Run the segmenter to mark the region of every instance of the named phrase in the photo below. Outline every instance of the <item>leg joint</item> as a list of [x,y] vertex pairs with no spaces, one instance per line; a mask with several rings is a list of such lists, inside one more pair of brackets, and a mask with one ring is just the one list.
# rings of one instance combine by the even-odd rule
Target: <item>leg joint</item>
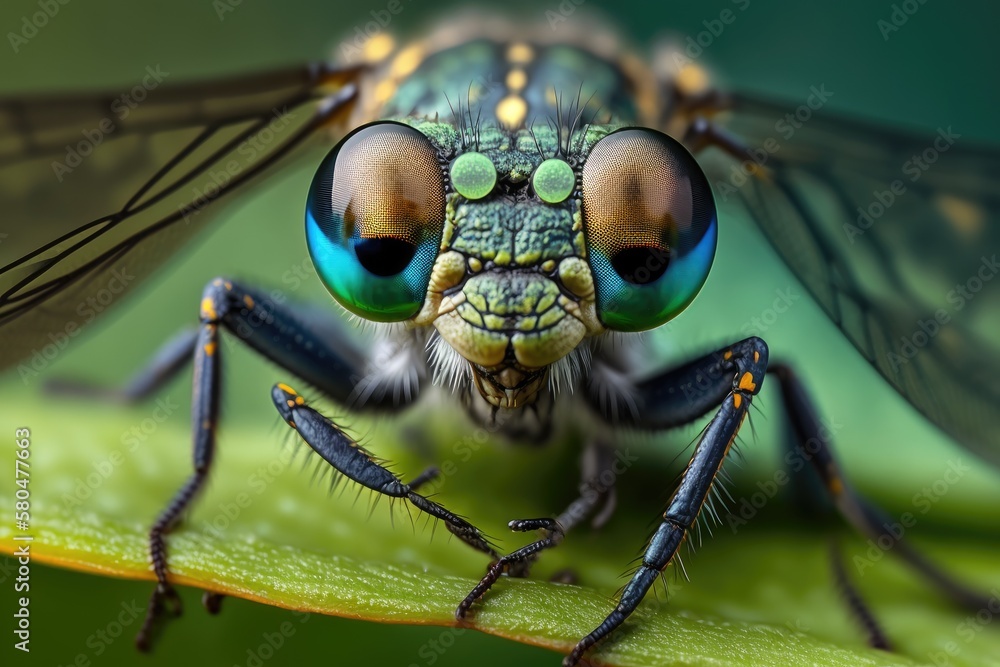
[[200,320],[204,323],[217,323],[223,319],[228,311],[233,297],[233,282],[223,277],[217,277],[208,283],[203,290],[200,306]]

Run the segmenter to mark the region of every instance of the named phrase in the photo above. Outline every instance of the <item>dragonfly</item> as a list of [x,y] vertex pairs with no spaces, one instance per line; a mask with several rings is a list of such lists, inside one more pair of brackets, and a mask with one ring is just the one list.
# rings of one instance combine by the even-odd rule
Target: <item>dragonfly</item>
[[[357,411],[400,411],[437,385],[449,388],[468,415],[513,440],[545,443],[560,405],[569,402],[602,428],[660,432],[712,415],[635,571],[606,620],[580,640],[563,664],[574,665],[625,621],[675,556],[701,514],[711,514],[723,464],[765,378],[778,384],[799,450],[846,521],[870,539],[892,539],[893,551],[957,604],[979,610],[987,601],[882,527],[879,511],[851,488],[821,427],[820,417],[795,369],[769,360],[767,343],[752,336],[664,370],[639,369],[616,343],[662,325],[690,306],[711,271],[719,228],[736,211],[747,211],[833,322],[885,379],[921,413],[970,450],[995,464],[1000,458],[1000,433],[992,412],[999,398],[995,295],[972,287],[996,270],[999,151],[956,141],[947,127],[928,138],[820,110],[823,88],[811,92],[809,120],[796,119],[796,105],[716,88],[699,64],[667,55],[674,68],[651,65],[598,25],[576,41],[541,27],[468,19],[449,22],[408,43],[383,34],[366,42],[359,62],[315,64],[220,81],[158,86],[140,103],[123,106],[119,95],[85,94],[9,98],[0,101],[0,172],[6,220],[34,222],[28,246],[11,234],[0,270],[0,364],[12,368],[76,332],[79,305],[116,280],[129,292],[212,223],[222,202],[297,160],[317,166],[306,204],[305,237],[318,274],[341,309],[383,331],[379,358],[351,344],[334,309],[325,317],[268,301],[266,288],[220,277],[206,282],[196,333],[171,340],[122,396],[144,397],[190,363],[195,368],[193,439],[195,469],[149,531],[150,558],[158,581],[138,644],[148,649],[155,627],[180,607],[169,574],[168,535],[212,472],[223,372],[218,341],[225,331],[286,370],[290,379],[271,388],[277,414],[332,468],[362,486],[407,502],[492,561],[484,577],[455,608],[460,621],[489,603],[489,589],[504,575],[527,576],[533,563],[588,517],[605,513],[612,491],[594,482],[615,457],[602,437],[586,443],[597,468],[586,471],[581,495],[556,517],[512,520],[511,530],[541,533],[537,541],[502,556],[472,523],[419,492],[424,474],[407,483],[314,407],[293,386],[299,380]],[[873,645],[889,644],[872,619],[866,618]],[[97,129],[81,143],[80,127]]]

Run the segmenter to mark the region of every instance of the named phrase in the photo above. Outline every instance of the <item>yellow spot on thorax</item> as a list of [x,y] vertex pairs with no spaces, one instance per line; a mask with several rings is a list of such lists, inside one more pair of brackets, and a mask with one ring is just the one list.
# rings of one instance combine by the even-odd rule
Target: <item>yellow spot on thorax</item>
[[734,393],[732,399],[733,397],[733,404],[735,409],[740,409],[742,402],[742,394]]
[[362,58],[369,63],[376,63],[386,58],[395,49],[395,41],[389,34],[381,33],[373,36],[365,42],[362,51]]
[[527,82],[527,73],[522,69],[513,69],[507,74],[506,81],[507,88],[512,92],[517,92],[524,88]]
[[276,386],[284,392],[294,396],[298,395],[296,391],[285,383],[280,383]]
[[384,79],[377,84],[374,90],[374,99],[380,104],[387,102],[393,95],[396,89],[396,85],[393,79]]
[[749,372],[745,372],[740,379],[739,385],[738,386],[740,390],[751,392],[755,391],[757,386],[753,379],[753,375]]
[[524,99],[519,96],[511,94],[502,99],[497,105],[495,112],[496,117],[503,125],[512,130],[521,127],[524,122],[527,112],[527,105]]
[[405,48],[396,55],[390,67],[390,76],[397,81],[407,76],[417,69],[426,54],[423,45],[418,43]]
[[530,62],[534,57],[534,50],[528,43],[518,42],[509,45],[506,56],[509,62],[519,64],[525,64]]
[[244,295],[243,301],[246,307],[251,310],[254,308],[255,303],[250,295]]

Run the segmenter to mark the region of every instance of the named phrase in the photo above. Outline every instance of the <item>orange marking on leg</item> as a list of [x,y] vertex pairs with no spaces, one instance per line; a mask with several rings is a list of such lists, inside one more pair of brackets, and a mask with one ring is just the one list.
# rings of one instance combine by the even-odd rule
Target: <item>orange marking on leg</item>
[[202,300],[200,308],[202,317],[213,320],[217,319],[217,313],[214,307],[213,301],[210,297],[206,297]]
[[757,386],[753,379],[753,375],[749,372],[745,372],[741,378],[738,386],[740,390],[751,392],[755,391]]
[[213,340],[213,342],[206,343],[203,347],[204,352],[208,356],[213,356],[216,350],[216,344]]

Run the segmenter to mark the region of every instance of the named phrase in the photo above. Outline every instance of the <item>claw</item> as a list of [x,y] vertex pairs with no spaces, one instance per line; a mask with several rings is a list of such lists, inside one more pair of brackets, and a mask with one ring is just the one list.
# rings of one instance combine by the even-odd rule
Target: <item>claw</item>
[[215,615],[219,613],[222,601],[225,596],[223,594],[205,591],[202,597],[202,603],[204,607],[210,614]]
[[165,611],[169,611],[174,617],[180,616],[184,610],[181,599],[174,588],[165,582],[158,584],[152,593],[143,624],[135,640],[135,645],[140,652],[150,652],[154,631],[157,630]]

